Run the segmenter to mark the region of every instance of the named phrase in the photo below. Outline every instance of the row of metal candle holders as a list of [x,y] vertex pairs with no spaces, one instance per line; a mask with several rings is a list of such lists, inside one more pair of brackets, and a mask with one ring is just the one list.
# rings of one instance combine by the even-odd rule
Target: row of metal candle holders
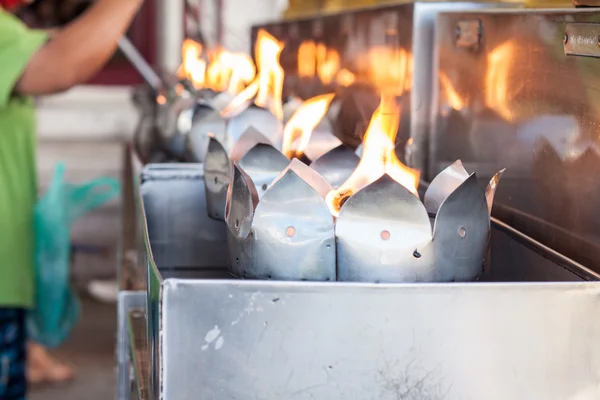
[[194,110],[189,138],[203,162],[208,216],[226,221],[232,274],[238,278],[285,280],[376,282],[383,283],[473,281],[481,274],[485,255],[489,245],[491,207],[498,182],[503,171],[498,172],[485,188],[480,187],[474,174],[467,173],[459,160],[449,166],[431,182],[421,201],[413,188],[407,188],[384,171],[348,196],[337,211],[332,209],[330,194],[344,184],[361,163],[361,147],[355,151],[342,144],[329,130],[326,117],[313,131],[301,159],[290,159],[281,152],[283,125],[272,113],[248,102],[224,118],[222,102],[217,95],[211,100],[200,101]]

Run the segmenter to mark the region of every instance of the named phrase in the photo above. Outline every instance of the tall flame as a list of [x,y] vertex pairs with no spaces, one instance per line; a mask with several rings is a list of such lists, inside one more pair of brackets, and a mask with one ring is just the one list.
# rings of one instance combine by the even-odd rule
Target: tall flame
[[279,62],[279,57],[284,46],[266,31],[261,29],[258,33],[257,42],[255,50],[255,56],[259,73],[259,88],[255,102],[257,105],[268,109],[281,120],[283,120],[282,95],[284,75],[284,71]]
[[322,83],[328,85],[334,81],[340,68],[340,58],[339,54],[336,50],[330,49],[320,42],[316,49],[317,73]]
[[511,71],[515,48],[512,41],[507,41],[490,52],[488,56],[488,67],[485,80],[485,97],[486,105],[494,110],[507,120],[512,120],[512,113],[509,105],[510,99],[508,98],[509,82],[509,75]]
[[355,193],[372,183],[384,174],[388,175],[418,196],[417,189],[420,176],[419,171],[410,168],[402,164],[395,154],[395,140],[400,119],[400,109],[395,100],[394,95],[382,94],[380,106],[373,115],[363,140],[363,150],[361,159],[357,167],[347,181],[337,189],[332,191],[327,195],[326,200],[332,214],[338,216],[343,203]]
[[315,77],[316,73],[316,68],[317,50],[316,43],[311,40],[305,40],[300,44],[298,52],[298,76],[301,78],[311,78]]
[[[283,136],[282,152],[289,158],[298,158],[302,156],[309,142],[312,132],[322,119],[326,113],[331,102],[336,94],[326,94],[311,98],[303,103],[295,112],[285,126]],[[292,146],[296,144],[295,148]]]
[[233,94],[237,94],[243,91],[245,87],[255,79],[256,75],[256,68],[250,56],[244,53],[233,53],[231,56],[232,69],[233,69],[228,87],[228,91]]
[[183,43],[182,48],[182,63],[178,71],[178,76],[182,79],[188,79],[193,83],[195,88],[199,89],[205,86],[205,75],[207,67],[207,62],[202,58],[203,48],[201,44],[190,39],[186,39]]

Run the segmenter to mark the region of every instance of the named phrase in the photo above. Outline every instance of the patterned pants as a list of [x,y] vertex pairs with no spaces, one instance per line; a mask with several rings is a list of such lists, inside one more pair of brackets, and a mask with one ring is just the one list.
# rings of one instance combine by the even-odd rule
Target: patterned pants
[[26,396],[26,377],[25,373],[26,353],[25,310],[16,308],[0,308],[0,400],[23,400]]

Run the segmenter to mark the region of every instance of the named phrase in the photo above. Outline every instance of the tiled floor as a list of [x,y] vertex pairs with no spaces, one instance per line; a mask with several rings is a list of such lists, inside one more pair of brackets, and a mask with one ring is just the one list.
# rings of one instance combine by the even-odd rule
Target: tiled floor
[[116,327],[116,306],[101,304],[84,297],[82,319],[65,345],[53,352],[60,359],[74,366],[78,375],[74,381],[59,387],[37,387],[31,388],[29,400],[107,400],[115,398],[115,358],[114,354]]

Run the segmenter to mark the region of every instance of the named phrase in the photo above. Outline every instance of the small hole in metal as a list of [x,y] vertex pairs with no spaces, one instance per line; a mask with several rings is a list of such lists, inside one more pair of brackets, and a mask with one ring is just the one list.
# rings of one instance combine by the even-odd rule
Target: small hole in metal
[[466,234],[467,233],[465,228],[464,227],[460,227],[458,231],[458,233],[461,238],[465,238]]
[[331,248],[331,245],[326,245],[327,250],[328,249]]
[[239,221],[240,220],[236,219],[235,224],[235,228],[238,229],[239,227]]
[[239,259],[240,258],[236,257],[236,264],[239,263]]
[[270,280],[272,279],[272,276],[271,275],[267,275],[267,279]]
[[383,230],[380,234],[381,239],[385,241],[389,240],[391,235],[390,236],[390,232],[386,230]]
[[214,179],[214,183],[217,184],[218,182],[218,177],[215,176]]
[[290,226],[286,228],[286,235],[289,237],[293,237],[295,234],[295,228],[291,226]]
[[263,184],[262,186],[262,190],[265,191],[267,190],[268,186],[267,184]]
[[417,249],[415,249],[414,253],[413,251],[413,256],[418,259],[419,258],[421,258],[421,254],[419,253]]

